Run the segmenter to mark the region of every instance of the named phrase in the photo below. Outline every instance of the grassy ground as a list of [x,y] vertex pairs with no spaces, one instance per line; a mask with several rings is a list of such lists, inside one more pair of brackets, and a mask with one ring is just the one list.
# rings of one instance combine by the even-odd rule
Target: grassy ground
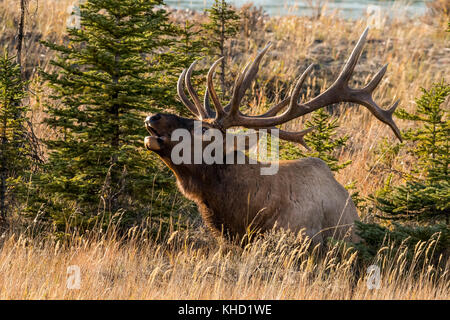
[[[8,234],[3,237],[0,255],[0,299],[449,299],[450,288],[448,262],[442,261],[432,264],[428,258],[433,250],[433,243],[418,245],[412,253],[413,263],[407,264],[407,249],[387,242],[379,251],[373,263],[379,266],[381,271],[379,289],[368,287],[367,283],[377,284],[368,276],[366,267],[357,263],[357,254],[347,248],[331,247],[321,254],[318,250],[307,250],[308,243],[304,238],[281,232],[271,234],[244,248],[217,243],[207,237],[201,230],[174,232],[157,243],[138,230],[131,230],[132,240],[125,242],[107,235],[83,236],[73,236],[67,244],[43,239],[29,241],[26,237]],[[68,267],[74,265],[79,267],[81,280],[79,289],[68,289],[67,284],[72,274]],[[400,248],[395,254],[393,248]]]
[[[449,264],[443,260],[437,267],[424,257],[433,252],[432,244],[419,246],[411,254],[417,257],[415,263],[407,265],[405,248],[394,253],[391,242],[381,248],[375,263],[381,267],[381,286],[377,291],[367,288],[366,266],[359,265],[353,252],[332,247],[320,255],[317,251],[306,251],[304,241],[288,234],[273,234],[243,249],[218,243],[201,227],[171,234],[158,243],[136,230],[132,240],[125,242],[111,236],[99,234],[72,237],[66,244],[45,238],[33,238],[10,230],[2,235],[0,241],[0,299],[82,298],[93,299],[162,299],[399,299],[449,299]],[[240,36],[231,44],[229,63],[232,75],[268,41],[272,41],[273,47],[262,65],[259,77],[246,99],[255,114],[283,98],[298,75],[312,62],[317,65],[313,74],[307,81],[306,98],[313,96],[333,81],[366,25],[366,20],[348,21],[331,15],[315,19],[304,17],[286,17],[270,18],[249,11]],[[446,33],[445,19],[428,16],[415,20],[405,18],[382,21],[380,28],[372,28],[353,80],[354,86],[362,86],[388,61],[389,68],[374,97],[383,108],[396,99],[401,99],[401,107],[411,112],[421,87],[429,88],[432,83],[444,79],[450,82],[450,33]],[[343,161],[351,159],[353,163],[336,175],[342,185],[356,180],[357,189],[364,197],[383,185],[385,175],[378,165],[390,161],[389,166],[407,170],[413,165],[405,153],[392,160],[387,158],[388,151],[376,152],[384,137],[394,142],[393,133],[362,107],[339,106],[336,112],[341,126],[338,132],[351,136],[347,147],[341,150],[339,157]],[[70,1],[31,1],[27,18],[24,56],[27,76],[36,80],[38,67],[47,68],[51,54],[37,42],[42,39],[63,42]],[[3,0],[0,4],[0,43],[13,49],[18,14],[17,1]],[[41,138],[53,134],[39,124],[44,115],[41,103],[48,93],[45,88],[34,87],[30,101],[36,132]],[[81,270],[81,290],[70,290],[66,288],[67,268],[77,264]],[[290,129],[301,127],[306,118],[287,125]],[[199,22],[205,18],[200,13],[189,17]],[[397,120],[400,128],[404,129],[412,124]],[[181,21],[185,17],[177,12],[173,17]]]

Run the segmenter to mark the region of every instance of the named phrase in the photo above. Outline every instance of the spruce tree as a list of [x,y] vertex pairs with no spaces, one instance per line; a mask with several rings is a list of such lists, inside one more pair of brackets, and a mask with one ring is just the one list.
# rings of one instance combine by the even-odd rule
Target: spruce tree
[[[209,9],[206,10],[209,18],[209,22],[203,25],[204,29],[206,30],[205,43],[211,55],[222,57],[226,57],[226,47],[228,39],[229,39],[235,36],[239,30],[239,26],[240,18],[234,9],[224,0],[215,0],[213,6]],[[225,92],[226,59],[223,59],[220,66],[220,80],[222,93]]]
[[450,161],[449,152],[450,128],[450,120],[448,116],[450,87],[447,83],[442,82],[434,85],[430,90],[422,89],[423,93],[421,97],[416,100],[416,109],[413,114],[401,109],[396,116],[403,119],[413,121],[416,125],[403,133],[404,138],[407,143],[407,151],[417,160],[411,171],[405,174],[405,184],[398,186],[391,186],[391,177],[388,178],[384,188],[380,190],[372,197],[378,209],[382,211],[380,217],[386,219],[409,220],[420,222],[435,222],[443,219],[450,224],[450,190],[449,165]]
[[178,47],[181,54],[181,60],[184,66],[188,66],[195,60],[199,58],[204,54],[207,53],[207,48],[204,47],[204,43],[202,39],[201,40],[202,31],[197,25],[192,23],[186,20],[183,25],[179,27],[180,29],[180,44]]
[[312,114],[311,120],[307,121],[305,126],[306,128],[315,127],[313,131],[305,137],[305,142],[312,147],[313,151],[308,153],[308,156],[317,157],[326,162],[332,171],[338,171],[348,166],[351,162],[351,160],[340,163],[336,155],[336,151],[345,146],[348,139],[348,135],[339,136],[335,130],[339,127],[337,119],[333,119],[331,115],[324,109],[320,109]]
[[[202,38],[203,31],[200,26],[189,21],[185,21],[183,24],[178,26],[179,39],[178,43],[173,52],[174,58],[172,64],[173,70],[181,70],[190,66],[193,62],[201,59],[208,53],[208,49],[204,46],[204,42]],[[197,66],[193,73],[191,80],[195,88],[203,88],[202,82],[204,82],[205,76],[208,70],[207,68],[199,69]],[[181,102],[177,101],[175,104],[177,113],[181,115],[191,116],[190,112]],[[179,74],[174,74],[174,77],[178,78]],[[205,93],[200,90],[199,94]]]
[[313,131],[305,136],[305,141],[312,150],[305,152],[296,147],[288,148],[284,156],[288,159],[294,159],[300,157],[316,157],[321,159],[327,163],[331,170],[336,172],[344,168],[349,165],[352,161],[340,162],[335,152],[340,148],[344,147],[348,139],[348,136],[339,136],[336,131],[339,126],[337,120],[332,118],[332,117],[325,109],[320,109],[312,113],[311,120],[306,121],[305,128],[315,127]]
[[172,62],[176,57],[167,50],[176,42],[176,28],[169,22],[167,12],[157,7],[164,3],[160,0],[87,0],[80,6],[81,28],[68,28],[68,42],[62,45],[47,42],[43,43],[57,54],[52,64],[56,69],[52,72],[42,72],[44,78],[53,90],[52,101],[46,108],[48,117],[45,121],[55,132],[54,138],[45,142],[50,153],[45,173],[39,179],[42,190],[53,199],[47,202],[48,196],[42,197],[47,212],[57,224],[64,224],[68,215],[77,218],[75,222],[88,227],[100,217],[109,217],[118,212],[125,212],[132,222],[138,213],[141,217],[146,207],[154,199],[149,199],[153,190],[169,189],[173,191],[173,185],[167,175],[163,175],[163,179],[154,179],[155,174],[160,173],[159,164],[150,153],[143,150],[142,146],[145,133],[143,120],[148,113],[171,109],[175,104],[175,84],[173,76],[180,71],[172,69],[178,64]]
[[26,82],[21,80],[20,65],[14,62],[15,57],[10,57],[5,49],[3,54],[0,58],[0,221],[5,220],[8,211],[8,207],[19,194],[23,185],[24,179],[30,168],[30,155],[28,151],[27,144],[26,113],[27,107],[22,104],[22,100],[26,95]]

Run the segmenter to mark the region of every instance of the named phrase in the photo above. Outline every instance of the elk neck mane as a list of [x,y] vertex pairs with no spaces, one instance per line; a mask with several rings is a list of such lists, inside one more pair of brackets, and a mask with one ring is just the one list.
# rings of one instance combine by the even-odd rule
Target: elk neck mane
[[[243,201],[248,202],[252,208],[255,204],[250,204],[253,194],[249,194],[250,189],[254,193],[257,189],[251,186],[256,185],[263,186],[263,181],[265,177],[259,174],[260,168],[269,164],[259,162],[255,165],[235,164],[185,164],[175,165],[169,161],[165,161],[176,177],[178,187],[185,196],[196,203],[203,218],[206,224],[216,236],[224,235],[233,237],[244,233],[249,221],[254,220],[256,213],[249,206],[246,217],[242,217],[239,213],[242,209],[241,205]],[[249,159],[244,154],[245,162],[248,163]],[[250,181],[244,177],[252,177]],[[236,158],[236,153],[241,151],[234,151]]]

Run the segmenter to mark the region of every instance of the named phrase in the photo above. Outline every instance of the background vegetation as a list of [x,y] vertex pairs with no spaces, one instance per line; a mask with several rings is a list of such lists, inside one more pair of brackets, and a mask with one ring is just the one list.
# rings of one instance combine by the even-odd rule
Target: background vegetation
[[[316,125],[316,131],[307,137],[311,152],[290,144],[282,144],[282,156],[287,159],[318,155],[330,165],[338,181],[350,189],[362,219],[357,225],[363,243],[330,242],[325,251],[309,247],[308,239],[285,232],[274,232],[242,248],[233,247],[211,238],[203,226],[195,207],[178,193],[171,174],[155,156],[143,150],[142,142],[145,132],[140,124],[147,113],[162,110],[181,114],[185,112],[176,98],[176,79],[181,70],[200,57],[208,57],[198,63],[195,83],[203,89],[205,70],[219,54],[227,57],[218,83],[225,98],[239,69],[270,40],[273,44],[245,101],[249,113],[260,113],[286,96],[298,74],[311,63],[315,63],[314,73],[306,82],[303,99],[311,98],[332,83],[366,24],[364,19],[349,21],[333,15],[269,17],[260,9],[247,5],[238,10],[220,0],[206,13],[162,9],[162,1],[90,0],[81,10],[83,29],[66,29],[71,1],[20,1],[4,0],[0,2],[0,45],[6,48],[1,64],[0,91],[1,175],[0,298],[297,298],[448,298],[450,253],[448,152],[449,130],[449,54],[448,9],[439,1],[432,2],[430,13],[417,19],[386,18],[373,28],[353,78],[354,86],[365,84],[374,72],[389,61],[389,69],[374,98],[382,107],[396,99],[402,100],[397,122],[405,138],[404,144],[397,143],[388,129],[363,108],[344,104],[331,107],[285,125],[290,130]],[[85,280],[82,290],[72,291],[65,288],[66,267],[73,264],[80,265]],[[380,265],[382,280],[381,290],[369,290],[366,285],[368,264]],[[23,16],[23,22],[22,41],[16,35]],[[27,5],[21,17],[20,3]]]

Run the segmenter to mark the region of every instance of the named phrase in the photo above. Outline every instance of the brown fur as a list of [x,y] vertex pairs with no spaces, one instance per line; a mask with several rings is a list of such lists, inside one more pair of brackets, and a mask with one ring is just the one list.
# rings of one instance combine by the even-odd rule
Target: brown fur
[[[203,219],[206,224],[216,236],[223,235],[230,239],[240,240],[250,231],[264,232],[275,227],[289,229],[295,232],[305,229],[307,235],[313,238],[313,243],[323,243],[326,238],[333,236],[340,238],[349,230],[355,220],[359,220],[355,206],[346,189],[335,180],[331,171],[322,160],[315,158],[307,158],[291,161],[280,161],[278,174],[272,175],[260,175],[261,166],[268,167],[265,163],[248,164],[248,157],[245,164],[189,164],[173,165],[170,156],[174,143],[168,140],[169,135],[161,134],[171,132],[176,128],[192,129],[191,120],[169,115],[162,115],[161,119],[151,124],[151,128],[155,129],[162,138],[146,137],[146,146],[157,153],[175,174],[180,189],[186,197],[196,202]],[[358,238],[353,232],[351,237],[355,242]]]

